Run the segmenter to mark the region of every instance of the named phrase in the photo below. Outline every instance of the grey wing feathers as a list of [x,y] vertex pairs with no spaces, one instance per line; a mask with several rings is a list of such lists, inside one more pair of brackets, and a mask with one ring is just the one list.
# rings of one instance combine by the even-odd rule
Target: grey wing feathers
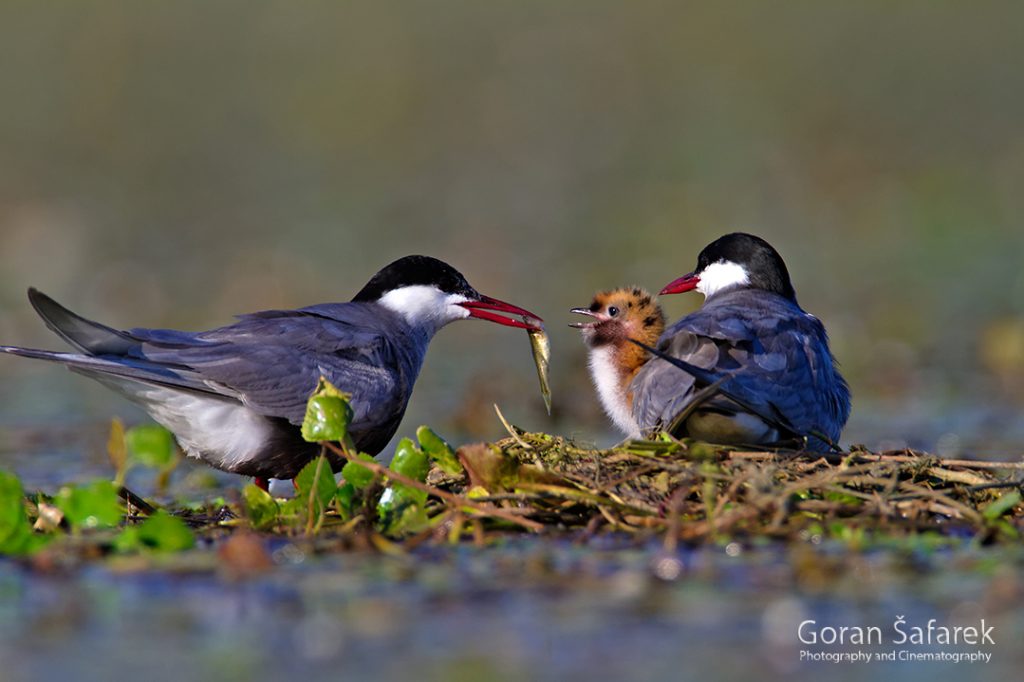
[[353,428],[358,429],[361,423],[389,419],[395,415],[382,414],[380,410],[404,411],[411,383],[407,386],[395,372],[383,368],[398,366],[393,345],[381,334],[367,327],[372,320],[364,312],[346,307],[334,311],[337,317],[329,318],[309,311],[274,311],[244,316],[234,325],[189,336],[172,330],[132,330],[132,334],[142,342],[139,352],[148,359],[173,366],[186,366],[202,376],[213,391],[228,389],[238,393],[243,403],[260,414],[284,418],[295,424],[301,424],[308,399],[321,375],[353,396]]
[[[824,329],[817,320],[785,300],[771,294],[746,291],[732,296],[726,295],[673,325],[660,339],[659,350],[709,371],[711,376],[730,376],[721,387],[763,414],[772,415],[802,433],[821,432],[836,441],[849,413],[848,387],[833,367]],[[631,386],[634,396],[634,414],[642,429],[653,431],[666,426],[689,404],[697,390],[708,382],[695,383],[693,377],[665,361],[654,357],[638,374]],[[738,409],[736,403],[716,397],[708,405],[725,411]]]
[[124,333],[74,314],[41,292],[31,288],[29,299],[48,327],[85,355],[3,347],[3,351],[62,363],[76,371],[96,376],[109,375],[208,394],[215,397],[239,401],[258,413],[302,424],[306,403],[321,374],[353,396],[354,428],[391,419],[396,415],[381,411],[403,413],[421,358],[395,358],[395,346],[374,328],[382,323],[380,311],[367,309],[365,304],[327,304],[294,311],[271,311],[242,316],[235,324],[201,333],[137,328]]
[[[676,414],[682,411],[692,398],[697,389],[695,377],[653,357],[641,370],[631,384],[630,389],[634,396],[633,415],[642,431],[649,433],[665,428]],[[717,358],[709,362],[711,355],[706,349],[715,345],[711,341],[689,333],[680,333],[667,338],[663,337],[658,349],[674,356],[710,370],[715,366]]]

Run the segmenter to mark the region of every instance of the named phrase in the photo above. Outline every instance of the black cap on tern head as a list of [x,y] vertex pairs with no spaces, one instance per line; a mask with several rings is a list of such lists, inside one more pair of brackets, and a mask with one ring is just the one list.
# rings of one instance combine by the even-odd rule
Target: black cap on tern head
[[699,254],[696,270],[672,282],[662,290],[662,294],[677,293],[697,289],[710,296],[719,291],[739,287],[761,289],[780,295],[795,302],[796,298],[786,265],[779,253],[765,240],[754,235],[738,232],[725,235],[709,244]]
[[479,294],[455,268],[436,258],[420,255],[411,255],[399,259],[386,266],[376,273],[352,300],[358,302],[371,302],[379,299],[388,292],[404,287],[417,285],[434,286],[446,294],[461,294],[473,299],[479,298]]

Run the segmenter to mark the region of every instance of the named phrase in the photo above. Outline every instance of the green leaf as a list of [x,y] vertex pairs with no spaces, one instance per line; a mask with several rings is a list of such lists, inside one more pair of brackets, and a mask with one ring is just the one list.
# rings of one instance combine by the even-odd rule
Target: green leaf
[[398,444],[393,458],[390,465],[390,469],[409,478],[422,482],[426,480],[430,465],[427,455],[416,446],[410,438],[403,438]]
[[326,458],[322,455],[306,464],[294,479],[297,492],[296,499],[301,515],[311,521],[322,517],[337,491],[338,486],[334,479],[331,467]]
[[64,514],[66,520],[75,528],[114,527],[123,519],[123,510],[114,484],[106,480],[97,480],[88,484],[71,487],[66,486],[61,489],[55,499],[55,504]]
[[[378,503],[377,510],[382,529],[385,533],[393,535],[420,531],[427,527],[429,520],[425,511],[428,496],[426,491],[393,481],[383,493]],[[390,466],[390,470],[417,481],[425,481],[430,466],[428,457],[409,438],[403,438],[398,444]]]
[[986,520],[992,521],[1000,517],[1009,511],[1015,506],[1021,502],[1022,498],[1021,494],[1019,490],[1014,490],[1004,494],[988,505],[981,511]]
[[0,554],[28,554],[46,543],[44,536],[35,536],[29,523],[25,508],[24,490],[19,479],[11,473],[0,471]]
[[[860,506],[863,502],[858,498],[849,494],[837,491],[825,491],[823,495],[824,500],[852,506]],[[802,499],[810,499],[809,495]]]
[[6,472],[0,471],[0,544],[7,542],[10,538],[19,536],[27,525],[27,518],[24,505],[24,491],[20,480],[13,474]]
[[144,545],[156,550],[172,552],[181,551],[192,548],[196,542],[191,530],[183,520],[160,509],[140,525],[138,531],[140,539]]
[[416,436],[422,449],[433,462],[446,474],[450,476],[459,476],[463,474],[463,468],[451,446],[435,432],[427,426],[423,425],[417,429]]
[[122,552],[145,549],[161,552],[173,552],[182,551],[192,548],[195,544],[194,534],[185,522],[163,510],[159,510],[139,525],[126,528],[114,541],[114,548]]
[[[341,473],[345,481],[352,484],[357,489],[364,489],[374,480],[375,474],[368,468],[360,465],[353,461],[348,461],[342,469]],[[366,461],[373,462],[374,458],[367,454],[359,454],[358,458]]]
[[127,526],[114,539],[112,545],[114,550],[121,553],[126,553],[140,550],[142,546],[137,526]]
[[348,426],[354,414],[348,402],[349,395],[339,390],[323,377],[320,377],[317,387],[308,401],[306,412],[301,429],[302,437],[308,442],[329,441],[346,441]]
[[144,466],[162,470],[172,468],[176,463],[176,447],[172,434],[161,426],[154,424],[135,426],[125,432],[124,437],[130,457]]
[[395,483],[385,490],[378,503],[377,509],[381,530],[387,534],[394,535],[418,532],[426,528],[429,523],[425,510],[427,495],[426,491]]
[[272,527],[277,522],[279,514],[279,508],[277,503],[269,493],[255,485],[250,483],[244,487],[242,493],[248,518],[253,527],[259,529],[266,529]]
[[336,495],[339,513],[344,520],[349,520],[354,517],[355,489],[351,482],[346,482],[338,487]]

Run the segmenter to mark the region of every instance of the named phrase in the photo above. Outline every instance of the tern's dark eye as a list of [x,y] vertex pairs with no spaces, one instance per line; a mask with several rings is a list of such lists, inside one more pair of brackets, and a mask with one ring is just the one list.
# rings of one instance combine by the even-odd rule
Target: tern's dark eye
[[618,315],[619,311],[618,307],[612,306],[608,307],[608,314],[610,317],[614,317]]

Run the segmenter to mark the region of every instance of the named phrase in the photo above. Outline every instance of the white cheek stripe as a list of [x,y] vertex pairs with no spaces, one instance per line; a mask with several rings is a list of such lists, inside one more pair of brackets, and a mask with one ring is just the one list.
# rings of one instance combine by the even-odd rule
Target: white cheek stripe
[[432,333],[454,320],[469,317],[469,310],[456,304],[469,300],[461,295],[444,293],[434,286],[420,285],[411,285],[389,291],[378,300],[380,304],[403,316],[411,326],[428,328]]
[[735,262],[722,260],[708,266],[699,273],[699,280],[696,289],[707,298],[712,296],[720,291],[749,284],[749,277],[745,268]]

